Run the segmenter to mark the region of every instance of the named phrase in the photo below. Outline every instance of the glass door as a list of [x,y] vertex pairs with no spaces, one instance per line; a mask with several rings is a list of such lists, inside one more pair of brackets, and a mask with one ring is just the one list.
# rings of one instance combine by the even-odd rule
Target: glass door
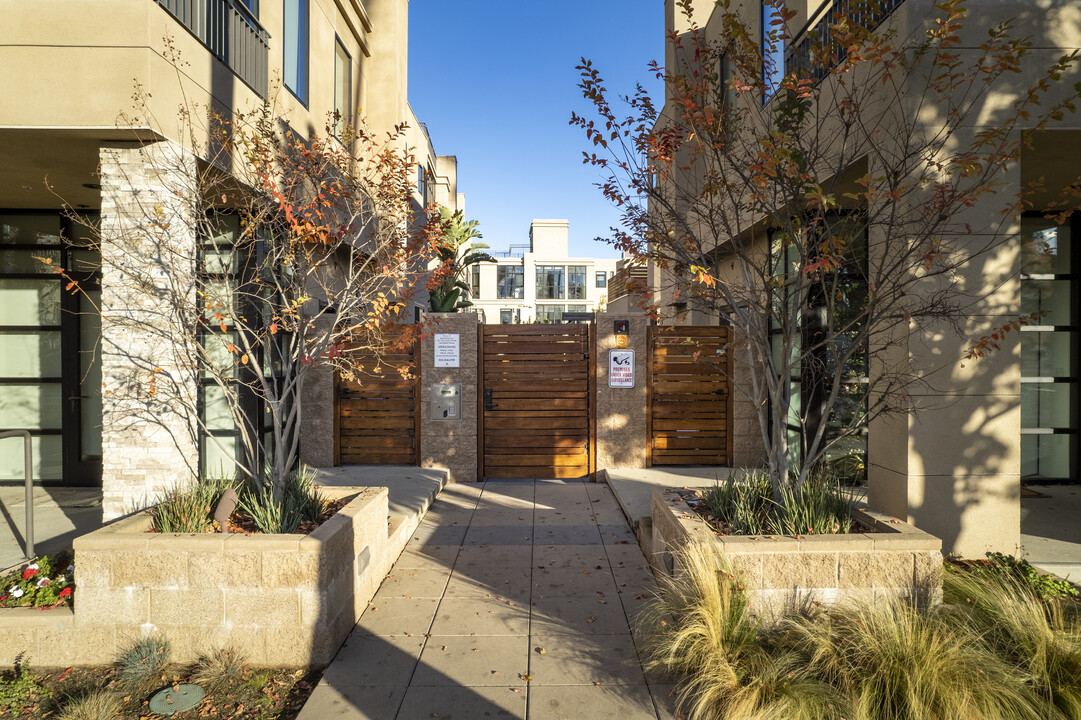
[[1078,450],[1078,311],[1077,258],[1072,247],[1072,236],[1076,229],[1069,223],[1060,226],[1040,215],[1022,218],[1021,314],[1036,316],[1035,322],[1021,328],[1021,451],[1022,477],[1031,480],[1069,480],[1076,477]]
[[[85,263],[95,253],[87,247],[80,249],[65,239],[73,236],[70,225],[56,212],[0,212],[0,430],[29,430],[32,436],[35,481],[97,487],[101,482],[101,383],[99,343],[100,318],[95,297],[100,297],[97,263],[80,273],[75,267],[77,260]],[[0,481],[21,481],[23,477],[21,438],[0,439]],[[84,293],[64,293],[65,280],[55,272],[61,267],[80,280]]]

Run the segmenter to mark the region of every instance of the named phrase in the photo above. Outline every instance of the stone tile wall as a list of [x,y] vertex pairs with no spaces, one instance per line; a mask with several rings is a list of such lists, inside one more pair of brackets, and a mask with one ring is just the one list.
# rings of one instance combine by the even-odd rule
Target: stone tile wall
[[195,356],[180,328],[193,328],[197,309],[194,275],[197,252],[193,199],[197,194],[195,156],[173,142],[165,141],[143,145],[128,143],[103,143],[100,149],[102,277],[101,285],[103,406],[103,513],[106,521],[154,504],[167,489],[194,481],[198,473],[197,427],[193,417],[197,407],[197,383],[190,359]]

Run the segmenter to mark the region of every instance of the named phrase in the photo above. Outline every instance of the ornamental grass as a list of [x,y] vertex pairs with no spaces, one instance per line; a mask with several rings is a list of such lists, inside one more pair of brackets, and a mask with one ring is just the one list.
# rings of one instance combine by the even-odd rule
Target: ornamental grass
[[719,551],[695,544],[678,553],[676,578],[669,580],[642,619],[649,632],[650,667],[679,677],[678,708],[692,720],[923,720],[1061,720],[1081,718],[1081,631],[1077,602],[1041,598],[1016,580],[947,570],[943,605],[926,609],[905,598],[856,601],[828,608],[808,604],[767,625],[749,611],[741,582],[729,572]]

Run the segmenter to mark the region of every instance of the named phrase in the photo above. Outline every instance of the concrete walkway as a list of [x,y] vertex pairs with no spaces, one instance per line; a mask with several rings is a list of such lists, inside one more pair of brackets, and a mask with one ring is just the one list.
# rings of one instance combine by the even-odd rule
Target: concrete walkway
[[673,720],[671,686],[658,678],[647,678],[639,660],[640,636],[631,628],[655,581],[612,493],[605,484],[541,480],[452,485],[444,489],[302,711],[301,720],[333,718],[396,720],[504,717],[537,720],[568,718],[635,720]]

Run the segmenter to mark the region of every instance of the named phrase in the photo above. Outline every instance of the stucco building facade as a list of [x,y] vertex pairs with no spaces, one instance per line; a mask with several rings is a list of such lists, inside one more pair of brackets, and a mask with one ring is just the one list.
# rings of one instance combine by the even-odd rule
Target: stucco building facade
[[[90,4],[63,0],[40,6],[11,2],[0,5],[0,66],[5,67],[0,115],[0,358],[0,429],[29,430],[33,436],[34,477],[43,482],[103,488],[106,519],[152,502],[164,491],[197,475],[210,452],[179,411],[155,408],[153,423],[124,420],[137,417],[101,389],[139,363],[159,364],[157,343],[124,334],[115,313],[162,312],[161,307],[138,307],[107,257],[117,246],[95,247],[64,210],[100,220],[103,237],[126,238],[146,220],[143,208],[156,207],[180,259],[195,257],[198,241],[175,188],[191,185],[206,161],[198,149],[212,139],[205,124],[184,128],[177,115],[181,108],[194,117],[212,110],[227,118],[269,103],[296,136],[325,135],[333,113],[346,118],[361,116],[376,134],[406,124],[400,145],[416,155],[413,204],[418,214],[436,202],[457,208],[456,158],[436,155],[426,129],[415,117],[408,103],[408,0],[107,0]],[[22,478],[22,450],[19,439],[0,440],[0,480]],[[198,383],[190,368],[163,367],[159,372],[178,378],[178,393],[196,393]],[[70,294],[40,258],[79,276],[83,293]],[[331,375],[314,375],[311,397],[326,395]],[[172,281],[184,283],[185,268],[173,267]]]
[[[946,323],[912,323],[889,357],[920,380],[906,399],[908,411],[872,419],[862,440],[871,504],[942,538],[944,550],[979,558],[987,549],[1017,554],[1020,546],[1020,487],[1027,482],[1076,482],[1078,478],[1078,274],[1075,219],[1059,224],[1042,214],[1077,177],[1076,159],[1081,151],[1081,116],[1067,113],[1038,135],[1003,172],[995,194],[973,204],[958,222],[962,231],[943,240],[974,258],[959,268],[949,282],[974,299],[957,319],[958,334]],[[990,28],[1009,19],[1013,36],[1032,38],[1033,48],[1016,73],[1002,77],[961,125],[960,142],[999,125],[1014,103],[1061,56],[1081,47],[1081,6],[1073,0],[1054,0],[1036,7],[1011,0],[988,0],[970,4],[957,51],[965,61],[977,56]],[[671,39],[700,32],[711,42],[723,41],[722,11],[709,2],[695,2],[690,16],[675,1],[667,0],[667,68],[673,73],[683,60]],[[834,13],[855,12],[853,4],[837,0],[790,0],[786,6],[795,13],[779,55],[781,69],[791,68],[794,47],[833,21]],[[688,282],[653,264],[648,269],[648,284],[667,323],[715,324],[721,320],[686,302]],[[879,29],[896,33],[897,42],[924,32],[935,9],[931,0],[889,0],[872,19]],[[966,351],[978,338],[987,337],[1015,319],[1035,312],[1044,318],[1011,333],[999,333],[998,349],[979,360],[964,362]],[[730,7],[753,38],[761,38],[770,20],[759,1],[734,1]],[[1039,178],[1043,189],[1030,196],[1031,211],[1002,225],[1001,208]],[[918,118],[917,100],[927,94],[918,73],[896,90]],[[1068,93],[1079,75],[1074,67],[1047,93],[1048,104]],[[712,252],[715,276],[724,279],[727,268],[723,238]],[[748,228],[748,237],[759,236],[763,252],[770,252],[769,227]],[[989,237],[1002,238],[992,254],[972,250]],[[934,127],[934,119],[913,124],[918,133]],[[684,175],[671,181],[694,186],[695,178]],[[660,117],[677,112],[670,100]],[[930,282],[919,292],[936,292]],[[1043,248],[1034,262],[1032,247]],[[759,101],[768,115],[769,102]]]

